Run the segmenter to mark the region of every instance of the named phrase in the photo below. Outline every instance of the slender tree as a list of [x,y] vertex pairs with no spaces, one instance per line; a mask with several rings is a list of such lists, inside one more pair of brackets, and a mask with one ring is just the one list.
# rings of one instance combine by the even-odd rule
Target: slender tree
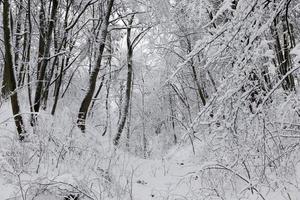
[[[35,113],[36,112],[39,112],[40,107],[43,93],[43,89],[45,78],[47,65],[48,63],[48,58],[50,54],[51,35],[52,35],[55,24],[55,20],[58,7],[58,0],[53,0],[52,5],[51,15],[51,19],[49,21],[47,33],[45,37],[45,46],[43,54],[43,56],[40,67],[38,70],[38,79],[37,86],[35,94],[34,105],[33,104]],[[33,115],[33,122],[35,119],[35,115]]]
[[144,35],[150,28],[150,26],[143,30],[132,40],[131,39],[132,23],[133,25],[134,13],[129,20],[127,25],[124,21],[124,23],[126,26],[127,33],[126,37],[127,51],[127,77],[126,84],[125,99],[124,104],[123,111],[121,115],[117,130],[117,133],[114,139],[114,145],[118,145],[127,119],[130,103],[132,85],[133,67],[133,51],[136,46],[140,41],[140,40]]
[[23,6],[23,0],[20,0],[19,4],[18,4],[16,20],[17,20],[16,24],[15,37],[15,45],[14,50],[15,48],[15,54],[14,58],[15,68],[17,72],[18,70],[19,63],[20,47],[20,41],[22,37],[21,34],[22,23],[21,22],[22,18]]
[[10,95],[12,110],[14,117],[15,124],[18,132],[19,138],[22,141],[24,138],[25,131],[22,117],[20,113],[20,109],[19,105],[18,96],[15,77],[13,60],[11,48],[11,41],[10,24],[9,26],[10,19],[9,10],[10,12],[10,7],[9,0],[4,0],[3,3],[3,26],[4,38],[5,54],[5,58],[3,86],[2,95]]
[[115,0],[109,0],[108,3],[106,13],[104,18],[103,23],[101,26],[100,38],[99,51],[95,65],[89,79],[89,86],[86,94],[82,102],[79,110],[77,123],[79,128],[84,132],[85,132],[86,125],[85,127],[86,120],[87,114],[93,97],[96,85],[97,78],[100,70],[103,54],[105,47],[106,37],[108,33],[109,18],[110,18],[114,1]]

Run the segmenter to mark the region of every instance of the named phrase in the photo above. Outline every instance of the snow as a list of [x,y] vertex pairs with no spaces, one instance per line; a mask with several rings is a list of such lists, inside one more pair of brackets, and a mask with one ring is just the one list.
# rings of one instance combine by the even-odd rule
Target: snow
[[[36,130],[52,130],[44,135],[51,134],[53,139],[56,140],[58,147],[52,146],[53,142],[39,138],[49,150],[48,157],[43,163],[38,174],[34,173],[37,164],[37,160],[24,168],[29,171],[25,173],[21,173],[20,178],[23,185],[23,190],[31,189],[32,195],[39,187],[37,183],[48,185],[47,190],[37,196],[36,200],[54,200],[61,199],[63,195],[62,191],[83,192],[90,188],[96,194],[102,194],[104,199],[128,198],[136,200],[185,199],[193,199],[195,196],[194,192],[202,187],[200,172],[208,167],[216,165],[215,161],[206,159],[206,149],[209,149],[209,141],[194,141],[195,155],[190,143],[186,142],[173,147],[163,156],[159,158],[143,159],[121,149],[116,150],[112,147],[108,136],[94,140],[96,130],[90,129],[88,135],[83,135],[75,129],[69,133],[72,126],[63,126],[57,127],[57,124],[63,124],[65,120],[57,118],[52,120],[46,114],[39,120],[49,122]],[[16,177],[7,175],[0,178],[0,199],[6,200],[16,197],[21,200],[20,186]],[[283,188],[281,191],[266,191],[265,199],[272,200],[284,200],[287,198]],[[12,141],[1,146],[2,152],[1,163],[6,160],[5,155],[5,151],[11,151],[9,147],[12,143]],[[300,192],[289,187],[289,195],[295,199],[300,196]],[[66,155],[60,161],[61,163],[56,167],[58,156],[64,150]],[[247,194],[247,199],[252,200],[261,198],[256,194]],[[76,147],[85,153],[85,155],[79,155],[80,151],[72,153],[71,146]],[[300,163],[296,168],[297,181],[300,181]],[[23,146],[13,143],[15,146],[15,151],[20,152]],[[231,200],[238,199],[246,199],[230,196]],[[1,138],[1,144],[8,140]],[[65,111],[64,116],[69,114],[70,111]],[[38,143],[32,142],[28,145],[35,145]],[[241,183],[243,189],[248,186]],[[52,126],[56,127],[55,131],[53,132]],[[28,153],[27,154],[27,160],[30,157]],[[92,198],[97,199],[94,195]],[[5,120],[4,116],[1,120]]]
[[291,50],[291,54],[295,55],[297,57],[295,59],[298,63],[300,60],[300,43],[296,44],[296,46]]
[[[174,146],[163,155],[145,159],[136,156],[122,148],[116,150],[112,145],[110,136],[100,137],[97,129],[89,127],[86,134],[82,134],[73,124],[67,121],[72,121],[73,110],[69,109],[62,110],[62,114],[54,118],[43,112],[39,115],[39,125],[35,130],[35,137],[21,145],[15,139],[12,120],[8,120],[10,115],[9,106],[5,105],[1,109],[2,113],[0,120],[6,122],[1,124],[1,130],[6,134],[0,138],[1,146],[1,163],[0,191],[0,199],[6,200],[13,199],[22,199],[20,189],[20,182],[24,191],[28,190],[28,200],[45,186],[45,191],[40,193],[35,199],[40,200],[54,200],[61,199],[68,193],[80,193],[82,199],[132,199],[136,200],[189,199],[196,199],[204,189],[201,173],[206,169],[217,164],[217,160],[213,160],[211,156],[216,141],[207,137],[204,141],[194,140],[195,154],[189,140]],[[270,189],[264,188],[260,189],[266,200],[287,200],[287,192],[293,200],[300,197],[300,191],[295,187],[289,185],[285,188]],[[233,195],[229,185],[227,189],[227,199],[235,200],[239,199],[252,200],[260,199],[259,195],[244,189],[250,186],[242,181],[238,180],[237,195]],[[41,143],[44,149],[43,159],[37,173],[38,158],[39,150]],[[296,182],[300,182],[300,165],[299,162],[296,166]],[[7,156],[14,152],[14,162],[19,166],[15,169]],[[216,179],[217,174],[211,176],[212,182]],[[214,194],[210,199],[218,199]],[[222,139],[227,134],[222,133]],[[224,155],[223,160],[229,159]],[[220,177],[225,173],[219,172]],[[286,103],[284,107],[290,106]],[[13,174],[6,172],[10,170]],[[20,181],[17,176],[19,172]]]
[[[110,148],[109,140],[102,140],[101,145],[97,140],[92,144],[93,148],[86,150],[86,156],[77,158],[79,162],[66,158],[56,169],[55,164],[44,163],[45,169],[43,166],[38,174],[33,172],[20,175],[24,190],[36,187],[34,183],[49,184],[49,189],[37,196],[36,200],[53,200],[62,199],[64,193],[56,191],[69,191],[76,192],[80,191],[84,192],[88,189],[83,186],[92,188],[94,193],[102,194],[104,199],[116,199],[122,196],[126,199],[142,200],[179,199],[193,199],[195,191],[202,187],[199,172],[209,166],[213,166],[217,163],[213,161],[205,161],[203,149],[207,148],[205,142],[195,142],[194,147],[196,150],[194,154],[190,144],[182,144],[174,147],[164,156],[160,158],[144,159],[135,156],[128,152],[121,150],[114,150]],[[0,181],[0,199],[6,200],[18,196],[17,199],[21,199],[18,184],[12,177],[5,179],[1,176]],[[277,191],[269,191],[265,198],[269,200],[286,200],[286,192]],[[102,163],[93,166],[90,155],[97,153]],[[289,194],[293,200],[300,196],[300,191],[290,189]],[[260,199],[257,194],[248,194],[247,200]],[[85,140],[90,144],[92,137],[83,136],[79,139]],[[300,182],[300,163],[297,166],[297,178]],[[109,174],[105,172],[110,162],[113,163],[109,170]],[[82,142],[82,149],[86,149],[85,142]],[[104,185],[100,188],[95,186],[96,183]],[[79,164],[84,161],[86,163],[76,166],[73,165]],[[246,199],[244,198],[233,198],[233,195],[230,199]],[[70,139],[75,145],[77,141]],[[74,162],[71,166],[69,162]],[[92,199],[98,199],[93,196]],[[67,145],[68,141],[63,144]],[[75,136],[78,133],[74,132]],[[96,144],[100,146],[93,146]]]
[[5,180],[0,179],[0,199],[4,199],[2,200],[8,199],[12,197],[13,197],[13,193],[14,189],[13,185],[8,184],[3,181]]

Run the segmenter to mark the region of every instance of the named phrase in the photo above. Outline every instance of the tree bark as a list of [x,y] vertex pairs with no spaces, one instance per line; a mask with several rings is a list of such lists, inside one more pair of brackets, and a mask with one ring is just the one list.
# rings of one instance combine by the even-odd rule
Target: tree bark
[[24,1],[20,0],[18,7],[17,22],[16,26],[15,39],[15,66],[16,72],[18,71],[19,61],[20,45],[20,41],[22,37],[20,36],[21,30],[21,25],[23,24],[21,24],[23,5],[22,6],[23,2]]
[[24,137],[25,132],[24,125],[22,117],[20,113],[20,109],[18,99],[18,95],[16,89],[16,82],[14,72],[14,68],[12,55],[11,48],[11,40],[9,20],[9,11],[10,9],[9,0],[4,0],[3,3],[3,30],[4,34],[5,56],[4,77],[6,74],[5,81],[7,81],[8,82],[3,82],[6,89],[5,91],[9,92],[12,94],[10,96],[13,115],[14,115],[14,119],[17,130],[19,136],[19,140],[23,140],[25,136]]
[[131,27],[133,20],[133,16],[132,16],[127,27],[127,71],[127,76],[126,89],[124,107],[123,113],[121,113],[121,117],[120,122],[117,129],[117,133],[114,139],[114,145],[118,145],[124,128],[128,113],[129,107],[131,90],[132,78],[133,69],[132,68],[133,46],[130,39],[131,35]]
[[[25,22],[24,27],[24,33],[22,58],[22,62],[19,70],[19,74],[17,78],[19,87],[24,85],[25,75],[26,69],[26,65],[30,64],[29,63],[30,57],[31,37],[31,28],[32,30],[31,24],[30,11],[30,7],[29,7],[31,3],[30,0],[28,0],[27,7]],[[15,62],[17,62],[17,60],[15,57]],[[17,47],[17,44],[16,45]]]
[[42,62],[43,61],[41,61],[44,55],[45,47],[45,38],[46,32],[45,28],[46,24],[45,13],[44,4],[44,0],[40,0],[41,4],[40,6],[39,17],[39,42],[38,47],[39,45],[38,52],[38,57],[37,74],[37,79],[39,79],[40,70]]
[[105,16],[101,29],[99,52],[96,62],[95,66],[90,76],[89,85],[89,87],[85,96],[82,102],[79,110],[77,123],[79,128],[84,132],[86,127],[85,125],[86,121],[87,113],[92,100],[95,89],[97,78],[100,70],[102,58],[105,46],[106,38],[108,31],[109,20],[114,2],[114,0],[109,0],[106,13]]
[[[58,5],[58,0],[53,0],[51,14],[51,19],[50,19],[46,37],[46,43],[42,60],[39,73],[36,91],[35,94],[34,105],[34,110],[35,112],[39,112],[40,107],[42,98],[42,92],[45,79],[46,70],[48,61],[48,59],[50,52],[51,36],[55,25],[55,21]],[[33,123],[35,120],[35,115],[33,115]]]
[[[279,78],[283,77],[292,67],[290,52],[290,48],[293,46],[288,44],[294,42],[288,36],[288,31],[289,33],[288,27],[290,26],[288,21],[287,18],[287,12],[286,15],[283,21],[282,20],[283,36],[283,45],[281,42],[279,33],[278,29],[279,17],[277,16],[274,20],[273,29],[271,29],[271,31],[274,35],[275,39],[274,49],[275,49],[276,56],[278,68],[278,72]],[[294,91],[295,89],[294,77],[291,73],[288,77],[286,77],[282,84],[282,88],[286,91]]]

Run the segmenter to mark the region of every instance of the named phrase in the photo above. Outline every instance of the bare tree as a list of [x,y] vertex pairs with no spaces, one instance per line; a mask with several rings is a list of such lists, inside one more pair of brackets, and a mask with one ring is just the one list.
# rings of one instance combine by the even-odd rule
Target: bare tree
[[11,41],[10,24],[9,26],[10,19],[9,10],[10,12],[10,7],[9,0],[4,0],[3,3],[3,28],[4,34],[5,56],[5,60],[3,86],[2,95],[10,95],[12,110],[14,117],[15,124],[19,135],[19,139],[22,141],[24,138],[25,131],[22,117],[20,113],[20,109],[19,105],[18,96],[15,77],[14,71],[14,67],[11,49]]
[[[292,65],[290,51],[295,45],[293,32],[291,31],[292,25],[289,21],[288,18],[288,11],[291,1],[291,0],[287,1],[284,11],[286,11],[285,12],[283,16],[278,15],[274,20],[273,25],[271,29],[271,31],[275,40],[274,47],[276,55],[276,59],[278,68],[278,74],[280,78],[284,76],[292,67]],[[295,83],[293,74],[289,74],[284,80],[282,84],[283,89],[287,91],[294,91],[295,89]],[[280,31],[280,25],[282,25],[282,31]],[[280,24],[280,18],[282,19]]]
[[96,85],[97,78],[100,70],[101,65],[102,57],[105,47],[106,37],[108,33],[109,18],[110,18],[114,1],[115,0],[109,0],[108,3],[106,12],[104,20],[102,25],[101,26],[100,38],[99,51],[95,65],[89,79],[89,86],[86,94],[82,102],[79,110],[77,123],[79,128],[84,132],[85,132],[85,126],[87,114],[93,97]]
[[[42,97],[43,93],[43,87],[45,79],[47,65],[48,63],[48,58],[50,54],[51,35],[52,35],[55,24],[56,12],[57,14],[58,6],[58,0],[53,0],[52,5],[51,15],[51,19],[49,21],[47,32],[44,39],[45,39],[45,46],[41,63],[42,63],[39,69],[38,70],[38,79],[37,86],[35,94],[34,105],[33,104],[34,110],[35,112],[39,112]],[[33,122],[35,119],[35,115],[33,115]]]
[[117,133],[114,139],[114,144],[117,146],[121,137],[125,124],[128,114],[130,104],[132,79],[133,71],[133,51],[136,46],[141,40],[140,40],[144,35],[150,28],[150,26],[141,31],[137,36],[135,36],[133,40],[131,40],[131,36],[132,26],[135,14],[132,14],[127,24],[123,21],[126,27],[127,33],[126,37],[127,51],[127,78],[126,83],[125,100],[123,110],[117,130]]

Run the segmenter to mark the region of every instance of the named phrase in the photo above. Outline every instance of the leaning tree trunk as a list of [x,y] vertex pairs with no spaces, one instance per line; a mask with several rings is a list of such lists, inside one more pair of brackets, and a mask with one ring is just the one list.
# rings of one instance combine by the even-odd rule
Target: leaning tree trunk
[[[200,81],[198,77],[197,70],[196,72],[196,67],[195,67],[193,59],[191,59],[190,64],[192,69],[192,73],[193,79],[196,84],[197,88],[197,92],[199,96],[201,99],[203,106],[207,105],[206,104],[206,101],[203,89],[201,88]],[[188,38],[187,37],[188,49],[188,53],[191,53],[192,51],[192,47],[190,42]]]
[[104,51],[106,39],[108,32],[109,19],[111,14],[114,1],[115,0],[109,0],[106,15],[105,13],[105,18],[102,25],[101,30],[99,52],[96,62],[95,66],[90,76],[89,83],[89,87],[85,96],[82,102],[79,110],[77,123],[79,128],[84,132],[85,132],[85,124],[88,110],[92,100],[95,89],[97,79],[100,69],[101,65],[102,57]]
[[3,95],[7,95],[10,94],[10,95],[12,110],[14,117],[15,124],[19,135],[19,139],[22,141],[24,139],[24,135],[25,133],[23,120],[21,115],[20,114],[20,109],[18,99],[18,95],[16,89],[16,82],[14,72],[14,68],[12,55],[11,48],[11,38],[10,34],[9,17],[9,11],[10,9],[9,0],[4,0],[3,3],[3,27],[4,37],[5,53],[4,80],[3,85],[4,91]]

